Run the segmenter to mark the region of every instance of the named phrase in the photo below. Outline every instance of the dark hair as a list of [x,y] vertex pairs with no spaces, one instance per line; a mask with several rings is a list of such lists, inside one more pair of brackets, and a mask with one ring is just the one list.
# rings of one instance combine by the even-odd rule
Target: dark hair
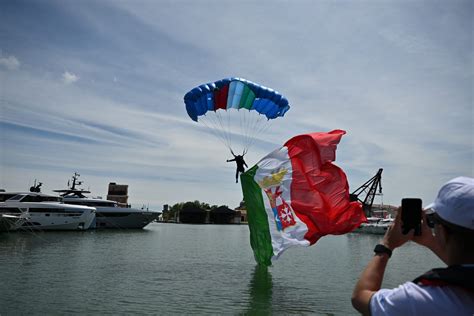
[[455,241],[461,251],[469,253],[474,253],[474,232],[461,232],[452,230],[448,227],[448,233]]
[[434,213],[433,219],[434,223],[442,225],[445,229],[450,238],[454,239],[460,251],[474,253],[474,230],[469,229],[449,222],[440,217],[437,213]]

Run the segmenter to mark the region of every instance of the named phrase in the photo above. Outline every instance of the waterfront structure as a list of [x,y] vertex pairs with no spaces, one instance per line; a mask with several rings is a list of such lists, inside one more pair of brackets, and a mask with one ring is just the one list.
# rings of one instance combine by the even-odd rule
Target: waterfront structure
[[244,200],[243,202],[242,200],[241,202],[237,208],[235,208],[235,211],[238,211],[240,214],[240,219],[239,223],[248,223],[247,215],[247,211]]
[[114,182],[110,182],[108,188],[107,200],[116,201],[119,207],[127,207],[128,205],[128,185],[122,184],[117,184]]
[[185,203],[182,208],[179,212],[179,223],[198,224],[241,224],[241,211],[231,209],[224,205],[210,209],[205,209],[191,203]]
[[210,222],[210,210],[204,209],[191,204],[185,204],[181,210],[179,212],[179,223],[196,224],[209,224]]
[[210,211],[211,221],[214,224],[240,224],[240,211],[233,210],[224,205]]

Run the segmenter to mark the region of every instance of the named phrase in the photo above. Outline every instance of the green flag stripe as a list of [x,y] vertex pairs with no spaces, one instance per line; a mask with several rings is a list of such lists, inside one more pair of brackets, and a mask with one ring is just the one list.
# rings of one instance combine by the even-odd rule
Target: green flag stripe
[[246,107],[246,103],[245,103],[250,91],[251,91],[249,87],[246,85],[244,85],[244,86],[241,97],[239,106],[239,110],[240,108],[244,108]]
[[245,99],[243,94],[241,102],[241,108],[245,108],[250,110],[252,108],[253,102],[255,98],[255,94],[246,84],[244,89],[245,93]]
[[245,202],[247,210],[248,224],[250,232],[250,241],[252,249],[253,249],[255,258],[258,264],[269,266],[271,265],[271,258],[273,255],[273,251],[267,214],[265,210],[261,187],[254,181],[254,176],[259,166],[254,166],[246,172],[241,175],[241,183]]

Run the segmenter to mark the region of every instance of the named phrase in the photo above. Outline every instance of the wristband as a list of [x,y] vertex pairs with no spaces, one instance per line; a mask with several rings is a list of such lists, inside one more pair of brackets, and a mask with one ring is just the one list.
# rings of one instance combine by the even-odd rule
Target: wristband
[[392,250],[387,247],[386,246],[381,244],[377,244],[374,249],[374,252],[377,254],[384,253],[388,254],[389,258],[390,258],[392,254]]

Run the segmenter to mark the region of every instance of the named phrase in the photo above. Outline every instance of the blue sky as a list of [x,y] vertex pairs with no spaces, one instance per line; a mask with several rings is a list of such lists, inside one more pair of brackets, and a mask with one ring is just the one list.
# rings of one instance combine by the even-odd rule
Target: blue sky
[[130,202],[138,206],[145,204],[161,209],[161,205],[191,200],[236,206],[242,198],[241,187],[234,182],[235,165],[224,162],[230,157],[226,148],[205,129],[187,117],[183,101],[184,94],[197,85],[233,76],[242,77],[277,90],[287,97],[292,107],[283,119],[274,122],[268,131],[258,136],[246,159],[249,166],[296,134],[341,129],[348,131],[338,148],[336,164],[346,171],[351,189],[356,188],[383,168],[383,203],[398,205],[402,197],[421,197],[428,205],[442,183],[458,175],[474,176],[473,153],[473,1],[181,1],[16,1],[2,0],[0,7],[0,189],[25,190],[37,179],[43,182],[43,192],[64,188],[72,173],[78,171],[93,195],[106,196],[108,182],[129,183]]

